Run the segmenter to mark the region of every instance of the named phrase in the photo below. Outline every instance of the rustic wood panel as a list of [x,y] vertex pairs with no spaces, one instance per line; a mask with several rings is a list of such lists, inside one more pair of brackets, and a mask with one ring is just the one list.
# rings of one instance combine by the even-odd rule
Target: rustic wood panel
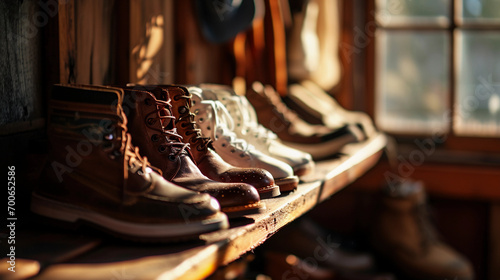
[[112,40],[116,35],[113,29],[115,0],[70,0],[59,2],[59,44],[60,82],[65,83],[92,84],[100,85],[113,83],[113,56],[114,54]]
[[41,29],[47,24],[50,17],[47,13],[43,11],[36,0],[19,1],[13,0],[0,1],[0,49],[2,53],[0,60],[0,86],[1,90],[0,97],[0,135],[8,134],[38,128],[43,126],[42,116],[43,108],[41,82],[41,65],[40,42]]
[[130,19],[129,26],[130,30],[129,61],[129,81],[134,83],[145,84],[162,84],[173,83],[175,75],[174,68],[175,63],[173,55],[174,51],[174,32],[173,9],[173,0],[166,1],[156,0],[146,1],[130,0]]

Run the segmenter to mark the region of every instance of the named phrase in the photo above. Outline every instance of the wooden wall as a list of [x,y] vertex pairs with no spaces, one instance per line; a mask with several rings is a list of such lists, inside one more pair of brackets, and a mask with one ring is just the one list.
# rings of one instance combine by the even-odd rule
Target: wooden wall
[[43,97],[41,83],[42,60],[41,51],[41,30],[49,19],[49,15],[41,12],[36,0],[19,1],[15,0],[0,1],[0,48],[0,87],[1,91],[0,98],[0,135],[4,135],[43,125],[43,108],[42,103]]

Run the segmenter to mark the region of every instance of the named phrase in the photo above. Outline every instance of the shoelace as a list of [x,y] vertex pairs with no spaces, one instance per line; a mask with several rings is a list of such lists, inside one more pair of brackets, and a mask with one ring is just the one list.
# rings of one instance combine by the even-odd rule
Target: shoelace
[[237,137],[237,136],[233,131],[234,123],[229,113],[223,104],[220,101],[206,100],[201,101],[205,108],[205,112],[199,112],[207,114],[207,120],[211,120],[214,128],[211,137],[214,139],[218,139],[219,135],[225,139],[229,144],[231,146],[243,152],[242,155],[253,148],[253,146],[249,144],[244,140]]
[[[196,147],[196,149],[201,151],[207,147],[213,141],[208,137],[203,137],[201,129],[195,127],[197,126],[195,120],[196,115],[189,110],[186,110],[186,112],[180,116],[177,120],[183,128],[187,128],[186,135],[194,134],[191,141]],[[176,96],[179,98],[188,100],[188,101],[192,99],[192,94],[188,95],[190,96],[182,95]]]
[[189,144],[182,142],[182,136],[177,133],[176,129],[174,124],[171,129],[167,129],[170,123],[174,121],[175,117],[170,114],[171,104],[167,101],[160,100],[156,100],[157,110],[152,112],[147,115],[147,119],[151,114],[153,119],[159,119],[162,128],[158,129],[154,127],[148,123],[146,123],[148,127],[159,132],[163,136],[162,140],[164,141],[160,147],[164,147],[163,150],[167,150],[165,146],[177,147],[177,149],[172,156],[176,157],[184,153],[189,146]]
[[[162,171],[155,167],[151,166],[146,157],[141,156],[139,152],[139,148],[132,145],[131,141],[132,139],[131,135],[127,131],[127,119],[125,115],[121,106],[117,105],[119,113],[121,117],[121,122],[118,123],[118,125],[121,129],[121,143],[119,153],[123,155],[123,178],[122,201],[125,201],[126,197],[126,193],[128,189],[128,185],[129,171],[136,173],[148,174],[153,170],[162,176]],[[153,187],[152,183],[149,188]]]
[[246,98],[242,96],[233,96],[225,100],[228,102],[224,102],[227,108],[232,114],[241,117],[241,125],[240,129],[246,134],[251,134],[256,138],[267,143],[272,140],[277,139],[277,135],[257,122],[257,117],[256,112]]

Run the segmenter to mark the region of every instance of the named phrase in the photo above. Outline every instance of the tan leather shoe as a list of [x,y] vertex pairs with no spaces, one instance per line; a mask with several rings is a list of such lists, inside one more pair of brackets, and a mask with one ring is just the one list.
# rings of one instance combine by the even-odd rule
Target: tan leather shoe
[[417,182],[406,181],[401,184],[406,184],[405,189],[408,194],[393,192],[394,195],[383,195],[380,205],[380,210],[374,224],[372,235],[372,247],[404,275],[406,279],[430,280],[445,279],[452,279],[469,280],[474,278],[474,273],[471,265],[467,259],[438,239],[433,228],[430,223],[426,214],[425,193],[422,185]]
[[[171,112],[171,104],[167,101],[156,99],[153,92],[144,91],[126,88],[125,92],[130,110],[129,109],[130,130],[135,142],[152,163],[162,171],[164,178],[180,186],[196,191],[209,194],[218,200],[223,211],[227,213],[244,214],[252,210],[257,210],[263,207],[257,190],[251,185],[241,181],[235,182],[219,182],[210,179],[203,174],[193,160],[192,151],[187,143],[182,143],[182,138],[176,131],[175,117]],[[157,94],[163,92],[161,88],[157,88]]]
[[86,222],[104,229],[116,235],[131,239],[146,241],[164,241],[197,237],[201,233],[222,229],[228,226],[227,217],[219,211],[219,203],[208,195],[187,190],[165,180],[159,175],[160,171],[150,165],[148,161],[131,142],[131,136],[127,132],[127,119],[123,111],[123,91],[117,88],[92,86],[56,85],[52,92],[49,107],[48,137],[51,147],[49,161],[44,170],[40,184],[33,193],[31,207],[33,212],[51,218],[71,223]]
[[332,129],[322,125],[312,125],[301,119],[283,103],[280,96],[274,90],[271,86],[264,86],[258,82],[254,82],[246,94],[247,98],[256,110],[258,118],[263,125],[277,134],[284,144],[293,148],[309,153],[316,160],[327,158],[336,154],[343,147],[347,144],[364,140],[365,138],[360,128],[355,125],[346,125],[342,126],[337,129]]

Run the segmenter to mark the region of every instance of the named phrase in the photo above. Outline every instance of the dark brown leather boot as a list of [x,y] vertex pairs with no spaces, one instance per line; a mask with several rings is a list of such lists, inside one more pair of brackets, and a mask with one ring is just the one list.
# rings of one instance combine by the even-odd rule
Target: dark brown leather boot
[[312,125],[301,119],[283,103],[277,92],[270,86],[265,86],[258,82],[254,82],[246,94],[248,100],[256,110],[260,123],[278,135],[284,144],[291,147],[311,154],[314,160],[318,160],[330,157],[336,154],[346,144],[363,140],[364,136],[360,128],[355,125],[346,125],[334,130],[322,125]]
[[228,226],[227,217],[219,211],[219,205],[216,200],[205,194],[200,194],[177,186],[162,178],[159,170],[151,166],[146,158],[141,156],[138,149],[131,144],[131,136],[127,132],[127,119],[122,109],[123,93],[121,89],[108,87],[65,85],[56,85],[53,90],[49,106],[48,134],[51,147],[50,157],[39,186],[33,191],[31,209],[37,214],[72,223],[87,222],[107,230],[117,235],[132,239],[150,241],[158,241],[196,237],[201,233],[221,229]]
[[203,137],[194,120],[195,115],[190,111],[192,100],[191,95],[187,89],[183,87],[172,86],[164,88],[167,92],[171,100],[172,106],[172,110],[177,119],[176,126],[178,131],[183,137],[185,142],[190,144],[193,148],[192,152],[200,170],[210,178],[218,181],[229,182],[239,182],[243,181],[252,185],[257,189],[262,197],[266,198],[280,195],[280,189],[269,172],[261,168],[242,168],[231,165],[225,161],[217,154],[212,146],[212,141],[208,137]]
[[[124,107],[129,106],[129,128],[135,143],[155,166],[162,170],[164,178],[180,186],[193,190],[209,194],[218,200],[224,213],[242,214],[251,210],[255,211],[263,207],[257,190],[251,185],[244,183],[240,180],[236,183],[214,181],[204,175],[193,161],[190,146],[181,141],[182,137],[175,131],[175,116],[171,115],[170,103],[156,99],[153,92],[133,89],[125,89],[125,98]],[[163,91],[159,88],[157,94]]]
[[418,182],[405,181],[403,186],[397,187],[405,192],[394,192],[390,195],[385,193],[381,198],[380,210],[374,224],[372,235],[372,247],[404,275],[404,279],[430,280],[445,279],[470,280],[474,278],[474,273],[471,265],[467,259],[438,239],[426,213],[426,196],[422,185]]

